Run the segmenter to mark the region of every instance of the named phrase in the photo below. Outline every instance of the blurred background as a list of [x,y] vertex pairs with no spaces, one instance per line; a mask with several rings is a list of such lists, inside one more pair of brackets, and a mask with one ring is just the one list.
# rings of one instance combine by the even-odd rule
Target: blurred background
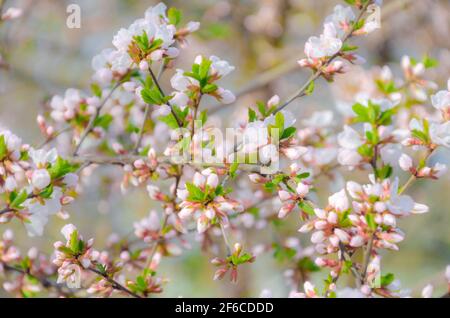
[[[144,10],[158,2],[147,0],[76,0],[67,1],[45,0],[8,0],[5,5],[22,8],[24,12],[21,18],[0,25],[0,53],[2,57],[0,73],[0,128],[8,128],[32,145],[42,140],[36,122],[36,116],[50,96],[60,94],[70,87],[88,89],[92,72],[90,59],[104,48],[112,46],[111,41],[116,32],[144,15]],[[246,117],[245,108],[254,104],[254,100],[266,100],[276,93],[283,99],[297,89],[310,74],[307,70],[299,68],[296,62],[303,57],[303,46],[309,36],[321,34],[323,19],[332,12],[334,5],[345,2],[337,0],[237,0],[164,1],[169,6],[175,6],[183,10],[185,22],[192,20],[201,21],[201,29],[189,38],[189,46],[183,50],[175,65],[182,68],[191,64],[197,54],[216,55],[231,62],[237,68],[221,85],[241,95],[236,103],[216,112],[222,127]],[[385,0],[382,10],[382,29],[354,42],[361,47],[360,52],[368,61],[362,68],[368,69],[375,65],[391,65],[394,72],[399,72],[399,61],[404,54],[419,58],[426,53],[440,61],[439,67],[430,71],[429,77],[444,88],[450,75],[450,4],[449,0]],[[448,174],[437,182],[417,182],[410,190],[416,201],[430,205],[430,213],[401,220],[400,227],[407,233],[405,241],[400,244],[400,251],[384,253],[383,272],[394,272],[404,287],[411,288],[416,295],[427,282],[433,281],[437,287],[436,295],[445,290],[443,272],[450,259],[450,184]],[[242,272],[239,284],[233,285],[226,281],[212,281],[214,268],[192,240],[192,249],[178,258],[164,259],[159,274],[171,279],[165,287],[164,296],[218,297],[233,296],[257,296],[267,287],[278,297],[286,296],[290,289],[285,283],[283,262],[266,253]],[[125,196],[120,195],[119,183],[114,180],[115,174],[120,181],[121,172],[116,168],[106,168],[95,177],[90,179],[79,199],[70,208],[71,222],[76,224],[85,238],[95,237],[95,246],[101,249],[111,231],[125,236],[132,230],[134,222],[147,215],[150,208],[155,207],[144,191],[137,191]],[[299,120],[310,116],[314,110],[324,109],[337,110],[333,99],[340,82],[329,84],[320,80],[313,95],[294,102],[290,107]],[[60,239],[59,230],[65,221],[53,218],[47,226],[43,237],[30,239],[17,221],[1,226],[0,233],[7,227],[15,229],[18,245],[25,250],[34,244],[51,253],[53,242]],[[69,29],[66,25],[66,8],[73,2],[81,7],[81,29]],[[300,221],[296,220],[294,225],[279,228],[282,237],[298,236],[296,231]],[[253,242],[270,240],[270,234],[254,233]],[[440,152],[439,161],[450,165],[449,152]],[[353,70],[343,80],[354,79],[358,72]],[[168,88],[168,72],[162,77],[162,83]],[[208,100],[204,107],[214,107],[214,101]],[[305,236],[301,245],[309,246]],[[317,279],[325,274],[318,272]]]

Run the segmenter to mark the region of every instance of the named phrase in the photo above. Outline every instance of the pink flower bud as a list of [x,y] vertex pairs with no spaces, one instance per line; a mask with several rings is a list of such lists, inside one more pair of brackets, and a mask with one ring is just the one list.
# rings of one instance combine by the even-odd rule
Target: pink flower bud
[[147,72],[149,67],[149,65],[147,61],[145,60],[144,60],[140,62],[139,65],[139,69],[143,72]]
[[411,157],[406,154],[402,154],[399,159],[399,165],[402,170],[406,171],[410,171],[413,165],[413,161],[412,161]]
[[324,259],[320,257],[317,257],[315,260],[315,264],[320,267],[326,266],[326,261],[324,261]]
[[289,204],[284,204],[279,211],[278,216],[278,218],[283,218],[287,216],[293,209],[295,205],[293,204],[287,203]]
[[66,239],[68,241],[69,241],[73,232],[77,230],[75,226],[72,224],[66,224],[61,230],[61,232]]
[[381,213],[385,211],[386,211],[387,208],[386,203],[379,201],[378,201],[374,203],[374,210],[379,213]]
[[139,159],[134,162],[134,167],[137,169],[141,169],[145,167],[146,165],[143,159]]
[[204,186],[206,181],[205,176],[204,176],[198,172],[197,171],[194,175],[193,182],[197,187],[202,187]]
[[207,218],[200,217],[197,221],[197,230],[200,234],[206,231],[208,227],[208,223],[209,223]]
[[394,227],[396,226],[396,221],[395,217],[391,214],[385,214],[383,217],[383,222],[384,224],[389,226]]
[[207,178],[207,185],[211,187],[212,188],[216,188],[218,186],[219,180],[217,174],[210,174]]
[[311,242],[315,244],[320,243],[325,240],[325,233],[322,231],[315,231],[311,236]]
[[332,211],[328,214],[327,221],[332,224],[337,224],[338,220],[338,214]]
[[291,199],[292,197],[292,196],[289,192],[284,190],[280,190],[279,192],[278,190],[278,194],[281,201],[286,201]]
[[185,189],[177,189],[177,197],[181,200],[185,201],[187,198],[189,194],[189,192]]
[[301,197],[307,196],[305,195],[308,194],[309,190],[309,186],[301,182],[297,185],[296,190],[297,194]]
[[311,231],[314,227],[312,223],[307,223],[303,225],[298,231],[298,232],[303,233],[307,233]]
[[248,176],[251,182],[256,183],[258,183],[265,182],[266,178],[265,178],[259,174],[255,173],[251,173],[253,174],[249,174]]
[[360,246],[364,245],[364,238],[362,236],[358,235],[357,235],[353,237],[352,237],[350,242],[350,246],[355,247],[360,247]]
[[316,220],[314,224],[314,228],[318,230],[324,230],[328,225],[327,221],[321,220]]
[[184,207],[186,208],[182,208],[178,214],[178,215],[182,220],[186,219],[192,215],[193,211],[193,209],[188,207]]
[[335,230],[334,228],[334,233],[339,239],[342,243],[347,244],[349,244],[348,243],[350,239],[350,235],[346,232],[343,230],[336,228]]

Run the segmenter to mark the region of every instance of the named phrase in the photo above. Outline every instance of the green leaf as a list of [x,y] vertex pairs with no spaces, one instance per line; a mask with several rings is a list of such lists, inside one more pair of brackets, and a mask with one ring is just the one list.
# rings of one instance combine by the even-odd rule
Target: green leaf
[[369,120],[368,112],[368,108],[363,105],[359,103],[357,103],[352,106],[352,108],[353,112],[357,115],[355,119],[359,122],[368,122]]
[[264,189],[270,192],[274,190],[276,187],[276,186],[273,182],[269,181],[264,184]]
[[136,284],[139,290],[141,291],[145,291],[147,288],[147,284],[144,278],[145,277],[139,276],[136,279]]
[[316,272],[320,271],[320,267],[319,267],[308,257],[304,257],[298,261],[298,267],[309,272]]
[[428,144],[429,140],[428,135],[423,132],[419,130],[415,129],[413,129],[411,133],[412,133],[412,136],[418,139],[423,142],[423,143]]
[[197,201],[201,202],[203,201],[205,197],[205,193],[198,187],[195,185],[191,183],[186,183],[186,188],[189,193],[189,199],[193,201]]
[[306,89],[305,92],[306,95],[310,95],[314,92],[315,86],[315,82],[313,81],[312,80]]
[[238,262],[238,264],[237,265],[246,263],[252,259],[253,257],[252,255],[248,253],[244,253],[243,255],[239,257]]
[[345,260],[343,266],[343,270],[342,268],[343,273],[349,273],[350,270],[353,264],[351,260]]
[[390,125],[392,122],[392,116],[397,112],[397,108],[394,108],[390,109],[381,113],[381,115],[377,121],[377,124],[380,125]]
[[50,168],[48,168],[48,172],[49,172],[52,179],[53,180],[58,179],[67,174],[76,171],[77,166],[75,165],[70,164],[67,160],[65,160],[60,157],[58,157],[55,162],[56,163],[52,164]]
[[[203,82],[207,79],[209,70],[212,63],[210,60],[204,57],[202,59],[201,65],[200,63],[198,74],[201,79],[201,82]],[[207,84],[205,82],[202,86],[202,87]]]
[[266,107],[264,103],[260,101],[259,101],[255,103],[257,104],[256,105],[260,113],[263,117],[266,117],[268,115],[266,111]]
[[376,80],[376,83],[379,90],[386,94],[390,94],[395,92],[398,91],[393,80],[386,82],[385,82],[381,80]]
[[239,166],[239,163],[237,162],[233,162],[230,167],[229,173],[230,175],[233,179],[236,177],[236,172]]
[[280,112],[278,112],[275,116],[275,126],[280,129],[280,134],[281,136],[284,129],[284,115]]
[[70,237],[69,244],[71,251],[75,254],[77,254],[79,252],[78,247],[79,249],[78,238],[78,232],[79,231],[75,230],[71,233]]
[[217,90],[218,88],[219,87],[215,84],[206,84],[202,89],[202,93],[208,94],[213,92]]
[[383,180],[388,178],[392,175],[393,169],[390,165],[386,165],[376,171],[376,176],[381,179]]
[[26,190],[22,190],[18,195],[14,195],[13,198],[12,202],[10,203],[10,207],[15,209],[17,208],[21,208],[21,204],[28,198],[28,194],[27,194]]
[[361,29],[365,24],[365,19],[361,19],[353,23],[354,25],[354,29],[355,31]]
[[58,251],[59,251],[63,253],[69,255],[73,255],[73,253],[71,249],[65,246],[60,246],[59,248],[58,246]]
[[175,118],[172,113],[169,114],[165,116],[162,116],[158,117],[159,120],[164,123],[170,128],[174,129],[178,128],[178,124],[176,119]]
[[380,281],[381,286],[384,287],[388,286],[389,285],[393,282],[395,278],[394,274],[390,273],[385,274],[387,275],[382,275]]
[[96,265],[97,270],[103,274],[104,276],[106,273],[106,266],[102,264],[98,263]]
[[204,110],[200,113],[199,119],[201,120],[202,125],[206,125],[205,124],[207,120],[207,112],[208,111]]
[[150,104],[156,105],[160,105],[165,103],[164,99],[161,93],[158,88],[155,86],[151,88],[145,88],[141,91],[141,95],[145,103]]
[[257,120],[257,115],[255,111],[251,108],[248,108],[248,120],[249,122],[253,122]]
[[3,136],[2,134],[0,137],[0,160],[2,160],[6,157],[7,153],[7,147],[4,134]]
[[438,66],[439,64],[438,60],[435,59],[430,57],[427,55],[425,55],[422,61],[423,65],[428,69],[429,68],[433,68]]
[[358,49],[358,46],[351,45],[347,43],[344,43],[342,46],[341,50],[344,52],[354,51]]
[[113,120],[113,116],[109,114],[105,114],[97,117],[94,122],[94,127],[100,127],[104,129],[106,131]]
[[52,195],[54,188],[52,184],[51,184],[44,189],[44,190],[39,193],[39,196],[43,198],[50,198],[51,194]]
[[94,95],[98,97],[101,97],[102,95],[102,90],[100,86],[96,83],[92,83],[91,85],[91,89]]
[[296,128],[294,127],[289,127],[284,130],[280,139],[286,139],[294,135],[296,131]]
[[314,208],[305,201],[300,201],[298,205],[301,210],[310,215],[314,215]]
[[372,131],[366,131],[365,135],[367,140],[372,144],[376,144],[376,138]]
[[361,145],[357,150],[360,155],[364,157],[372,157],[373,155],[373,148],[369,145],[363,144],[365,145]]
[[369,227],[372,231],[375,231],[377,227],[377,226],[374,219],[374,215],[371,213],[367,213],[365,216],[365,218]]
[[170,7],[167,13],[167,14],[169,21],[169,23],[175,25],[176,27],[180,23],[182,18],[182,14],[181,11],[174,7]]

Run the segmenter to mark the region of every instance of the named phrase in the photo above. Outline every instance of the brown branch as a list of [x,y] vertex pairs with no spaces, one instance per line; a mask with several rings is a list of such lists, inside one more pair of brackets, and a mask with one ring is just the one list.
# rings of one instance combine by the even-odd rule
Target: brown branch
[[50,289],[48,288],[53,288],[62,295],[67,296],[73,296],[73,295],[69,290],[69,292],[64,290],[62,286],[59,285],[55,282],[45,277],[38,276],[31,273],[29,270],[27,271],[21,268],[5,264],[2,264],[3,268],[8,271],[11,271],[23,274],[23,275],[27,275],[39,281],[40,284],[45,288]]
[[102,277],[108,281],[112,286],[112,288],[126,293],[131,296],[135,298],[144,298],[133,292],[110,277],[105,273],[103,273],[95,268],[89,267],[88,270]]

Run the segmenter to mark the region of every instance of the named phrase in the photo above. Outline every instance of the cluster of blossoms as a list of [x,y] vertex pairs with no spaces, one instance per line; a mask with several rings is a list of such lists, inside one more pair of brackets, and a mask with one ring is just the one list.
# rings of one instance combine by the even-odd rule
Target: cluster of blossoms
[[64,290],[60,289],[50,281],[47,277],[51,277],[56,274],[56,268],[45,254],[40,252],[34,247],[30,248],[24,256],[16,245],[14,245],[14,235],[12,230],[8,229],[3,232],[2,239],[0,239],[0,272],[3,277],[8,273],[15,273],[11,276],[7,278],[3,284],[5,291],[18,297],[32,297],[38,295],[45,289],[51,289],[51,293],[57,295],[64,294]]
[[[70,128],[73,133],[72,143],[78,144],[83,141],[84,133],[96,138],[97,142],[89,137],[89,143],[101,149],[120,154],[129,151],[128,148],[135,144],[139,130],[145,120],[143,116],[148,99],[143,100],[141,96],[142,87],[141,82],[148,73],[151,63],[162,63],[167,66],[179,53],[179,47],[185,47],[187,36],[199,28],[199,22],[190,22],[185,26],[179,26],[182,18],[181,12],[174,8],[167,9],[165,4],[161,3],[146,10],[144,19],[139,19],[132,23],[128,29],[121,29],[114,37],[112,41],[114,48],[106,49],[92,59],[92,66],[95,72],[92,77],[91,94],[77,89],[68,89],[64,96],[53,96],[48,105],[48,114],[51,119],[47,119],[47,114],[38,116],[38,124],[44,136],[50,140],[54,139],[62,132]],[[155,129],[162,129],[161,125],[155,124]],[[158,105],[152,100],[151,104]],[[101,110],[106,112],[100,115]]]
[[142,69],[146,71],[149,63],[161,61],[166,58],[172,59],[178,56],[180,50],[175,47],[177,42],[183,43],[187,35],[195,31],[199,28],[199,22],[189,22],[185,27],[177,29],[179,23],[181,18],[179,11],[173,8],[167,12],[167,7],[162,3],[159,4],[146,10],[144,19],[139,19],[134,22],[126,29],[122,28],[114,37],[112,42],[115,48],[104,51],[93,60],[93,66],[96,71],[94,78],[105,84],[110,83],[112,78],[119,78],[128,72],[132,65],[137,65]]
[[79,177],[73,173],[77,167],[58,156],[55,149],[48,151],[41,149],[37,150],[23,143],[20,138],[8,131],[2,131],[0,135],[0,174],[1,194],[7,206],[1,212],[1,222],[5,223],[16,217],[24,222],[30,236],[41,235],[50,215],[58,214],[61,218],[67,218],[68,214],[62,208],[73,200],[76,195],[75,189]]
[[229,223],[228,218],[228,214],[233,213],[238,213],[243,211],[243,207],[236,201],[227,197],[226,195],[228,191],[219,184],[219,177],[212,168],[204,169],[201,173],[195,172],[192,183],[186,182],[186,189],[177,189],[177,197],[181,200],[180,207],[181,209],[178,215],[181,219],[186,219],[192,216],[196,217],[197,225],[197,231],[201,233],[205,232],[211,225],[218,224],[225,226]]
[[298,141],[295,137],[296,128],[294,126],[296,119],[289,111],[284,110],[277,112],[275,111],[280,104],[280,98],[276,95],[269,99],[265,105],[259,101],[258,106],[258,113],[250,108],[249,113],[249,122],[243,130],[243,139],[235,154],[230,155],[229,161],[232,161],[237,156],[249,156],[247,157],[257,156],[259,162],[264,165],[279,161],[279,153],[285,156],[290,160],[297,160],[306,152],[306,148],[299,145]]
[[[182,13],[161,3],[148,9],[144,16],[116,34],[112,40],[113,47],[94,57],[91,93],[69,88],[63,96],[55,96],[50,100],[46,114],[38,116],[37,123],[46,140],[43,147],[32,148],[9,131],[0,131],[0,195],[5,206],[0,212],[0,223],[16,218],[24,222],[30,236],[42,235],[50,215],[69,216],[63,209],[77,195],[78,173],[91,165],[114,164],[120,166],[123,172],[120,187],[124,194],[130,185],[147,189],[150,200],[162,205],[134,224],[135,240],[111,236],[104,251],[94,250],[93,239],[85,241],[74,225],[68,224],[61,229],[66,242],[56,241],[51,261],[32,248],[24,258],[13,244],[11,231],[6,231],[0,241],[0,272],[15,272],[19,278],[4,284],[6,290],[19,296],[32,296],[48,287],[61,296],[75,296],[82,285],[90,295],[109,297],[115,292],[134,297],[146,297],[161,292],[165,279],[156,276],[163,257],[178,256],[191,247],[187,235],[193,231],[203,250],[215,255],[211,262],[217,269],[213,279],[221,279],[229,273],[231,282],[237,282],[239,267],[254,262],[257,256],[270,251],[279,263],[287,268],[284,274],[292,291],[289,297],[401,297],[409,295],[394,278],[394,274],[380,272],[382,250],[398,250],[406,235],[397,227],[399,218],[427,212],[429,208],[403,193],[415,178],[437,179],[445,173],[446,165],[439,163],[428,166],[428,160],[438,147],[450,147],[450,87],[431,96],[432,112],[427,97],[438,88],[425,78],[425,70],[435,64],[428,57],[420,62],[405,56],[402,61],[403,78],[398,80],[387,66],[358,77],[358,93],[339,101],[338,109],[347,117],[342,131],[337,131],[333,111],[318,111],[301,120],[285,109],[294,99],[313,93],[315,80],[321,77],[329,81],[348,70],[345,61],[358,65],[364,61],[347,41],[354,36],[369,34],[380,27],[377,14],[382,1],[348,1],[352,6],[337,5],[325,21],[323,34],[309,38],[304,49],[306,56],[299,64],[312,70],[313,76],[294,97],[282,103],[278,94],[248,110],[248,119],[239,125],[238,145],[215,139],[214,120],[208,119],[206,110],[199,112],[202,98],[207,94],[221,104],[231,104],[237,99],[232,92],[217,84],[236,67],[215,56],[197,56],[190,70],[175,69],[170,81],[172,90],[166,95],[158,77],[172,67],[188,35],[199,28],[199,23],[192,22],[180,27]],[[310,233],[312,245],[303,248],[298,237],[282,237],[249,247],[251,252],[244,252],[241,243],[251,244],[246,231],[277,227],[292,220],[299,210],[300,233]],[[69,151],[73,156],[62,159],[54,148],[48,151],[44,147],[67,129],[71,134]],[[320,208],[317,179],[321,176],[330,177],[333,192],[324,208]],[[346,182],[338,167],[367,172],[370,183]],[[322,292],[308,281],[311,273],[325,269],[330,271]],[[353,275],[357,288],[338,288],[338,280],[344,273]],[[197,154],[220,157],[216,164],[195,163]],[[394,175],[398,167],[409,174],[410,179],[401,188],[399,178]],[[181,162],[170,160],[181,150],[188,153],[188,160]],[[91,143],[90,155],[78,155],[79,147]],[[422,293],[425,298],[432,294],[433,287],[428,285]],[[171,181],[170,186],[157,185],[157,181]],[[233,191],[227,182],[233,182],[240,191]],[[238,172],[247,172],[249,178],[239,178]],[[232,233],[234,244],[230,244],[227,232]],[[221,145],[232,152],[218,152]],[[161,67],[156,75],[153,69],[156,64]],[[304,292],[296,291],[303,282]],[[263,170],[273,165],[278,167],[274,170]],[[355,260],[362,252],[363,262]],[[10,12],[8,20],[18,13]]]
[[57,283],[66,282],[68,287],[79,288],[81,283],[81,278],[82,270],[90,267],[97,253],[93,253],[92,246],[94,242],[92,238],[86,243],[79,234],[76,228],[71,223],[62,228],[61,232],[66,239],[66,243],[58,241],[54,243],[55,253],[55,258],[53,262],[58,268],[58,278]]
[[188,106],[193,107],[198,104],[201,95],[210,95],[224,104],[234,103],[235,97],[232,92],[217,85],[215,82],[226,76],[235,69],[235,67],[215,56],[210,56],[208,59],[200,55],[196,57],[191,71],[185,72],[178,68],[170,81],[172,86],[175,90],[172,94],[172,102],[183,110]]
[[[361,64],[365,62],[363,58],[353,52],[357,47],[346,45],[343,44],[348,37],[353,36],[368,34],[381,27],[375,16],[361,23],[361,20],[357,20],[352,8],[348,6],[337,5],[334,9],[334,13],[326,18],[323,32],[319,37],[315,36],[310,37],[305,45],[304,51],[307,57],[298,61],[300,66],[310,68],[316,71],[320,71],[325,79],[332,80],[334,74],[342,73],[346,72],[346,66],[342,60],[336,61],[331,61],[331,56],[333,59],[338,56],[348,61],[353,64]],[[377,12],[382,2],[377,1],[370,5],[368,9]]]
[[[316,245],[316,251],[321,254],[332,254],[338,251],[352,254],[355,248],[359,248],[371,241],[374,248],[384,248],[398,250],[397,243],[403,240],[404,234],[397,227],[397,218],[417,213],[424,213],[428,211],[428,207],[422,204],[415,203],[409,196],[398,194],[398,178],[392,182],[387,178],[380,183],[376,181],[375,177],[371,175],[371,183],[364,186],[350,180],[347,184],[347,191],[354,200],[350,202],[344,189],[330,196],[328,200],[328,206],[324,209],[314,208],[315,217],[303,225],[299,231],[304,233],[314,230],[310,241]],[[331,267],[335,276],[339,270],[335,268],[341,266],[337,260],[321,258],[316,259],[316,265]]]

